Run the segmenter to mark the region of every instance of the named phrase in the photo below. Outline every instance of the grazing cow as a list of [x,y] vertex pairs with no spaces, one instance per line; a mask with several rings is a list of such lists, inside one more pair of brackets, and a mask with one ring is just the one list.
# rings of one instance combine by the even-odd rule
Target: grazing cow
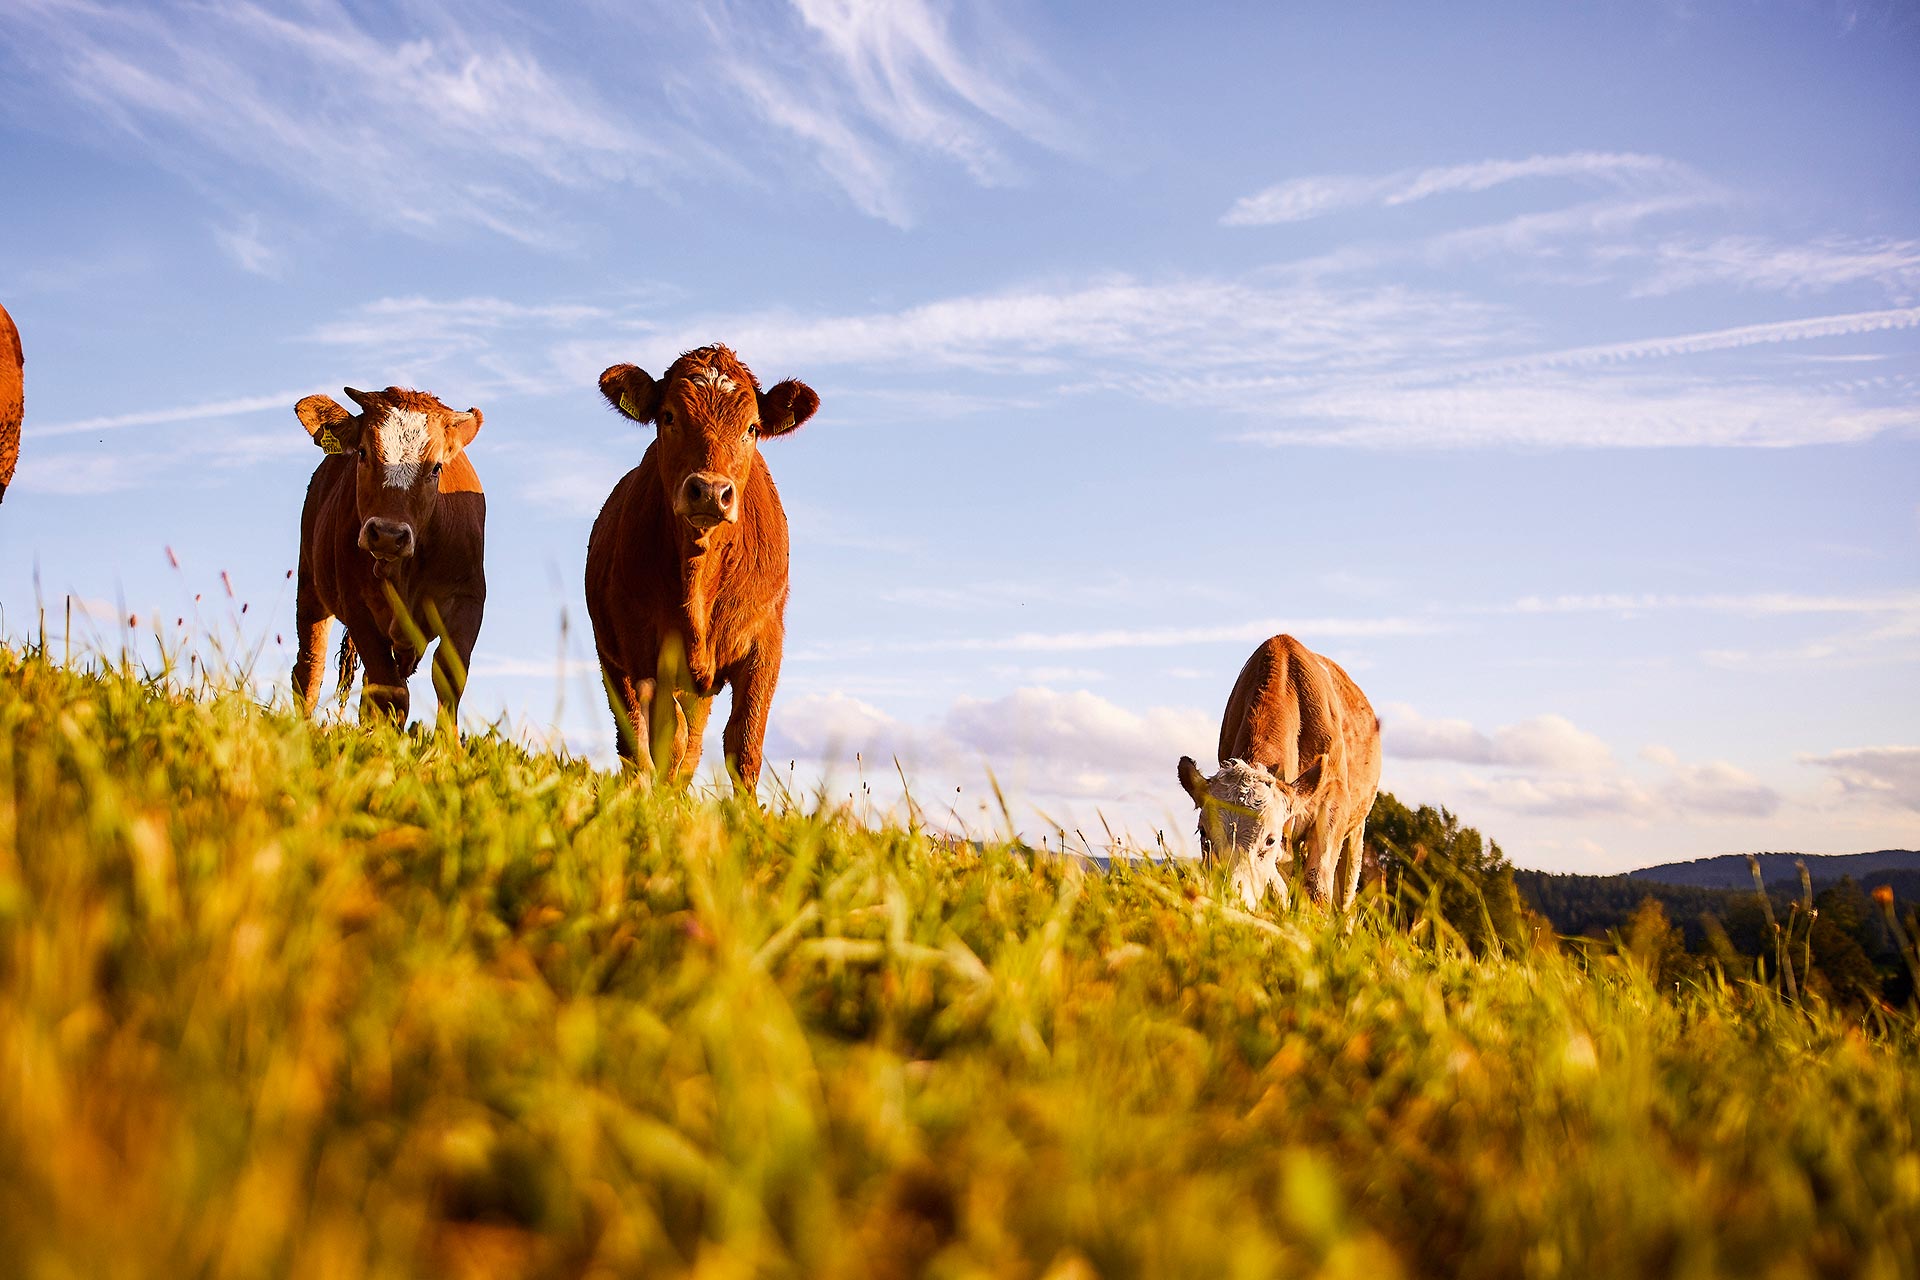
[[410,704],[406,683],[430,643],[438,637],[433,673],[440,715],[453,724],[484,608],[484,493],[466,451],[483,423],[479,409],[455,412],[427,393],[393,387],[379,393],[345,389],[362,411],[354,416],[326,395],[307,396],[295,406],[296,417],[326,454],[312,475],[302,515],[296,605],[297,651],[292,684],[304,710],[311,715],[324,677],[324,652],[332,618],[341,618],[347,631],[338,657],[342,701],[351,685],[355,655],[365,667],[361,718],[387,716],[404,725]]
[[1203,856],[1227,861],[1231,881],[1251,908],[1271,887],[1284,904],[1290,876],[1298,866],[1311,899],[1345,908],[1358,891],[1365,822],[1377,791],[1381,762],[1379,722],[1365,695],[1338,664],[1307,649],[1291,636],[1279,635],[1263,643],[1244,664],[1227,704],[1218,745],[1222,768],[1211,778],[1204,777],[1189,756],[1178,761],[1179,781],[1200,809]]
[[2,500],[15,472],[18,459],[23,408],[23,355],[17,328],[5,308],[0,305],[0,500]]
[[600,375],[600,392],[627,418],[658,427],[639,464],[617,483],[591,530],[586,566],[586,600],[624,758],[632,768],[683,783],[695,773],[712,700],[722,686],[731,687],[731,707],[723,738],[727,763],[740,790],[751,795],[758,781],[768,709],[780,671],[789,583],[789,534],[782,504],[758,447],[761,440],[790,434],[817,412],[819,397],[802,382],[787,380],[765,390],[732,350],[715,344],[682,354],[658,381],[633,365],[615,365]]

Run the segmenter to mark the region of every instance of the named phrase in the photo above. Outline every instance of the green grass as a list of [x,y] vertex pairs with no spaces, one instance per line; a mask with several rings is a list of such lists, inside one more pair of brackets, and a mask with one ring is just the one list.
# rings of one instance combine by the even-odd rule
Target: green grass
[[1259,919],[1221,906],[1218,886],[1187,870],[1152,866],[1101,876],[1004,846],[975,849],[848,818],[646,792],[606,773],[482,737],[465,744],[307,725],[239,697],[182,699],[123,675],[84,676],[0,649],[0,1271],[25,1276],[681,1275],[880,1276],[1913,1275],[1920,1252],[1920,1051],[1909,1019],[1862,1025],[1743,984],[1659,992],[1627,965],[1542,953],[1482,960],[1365,917],[1349,933],[1311,914]]

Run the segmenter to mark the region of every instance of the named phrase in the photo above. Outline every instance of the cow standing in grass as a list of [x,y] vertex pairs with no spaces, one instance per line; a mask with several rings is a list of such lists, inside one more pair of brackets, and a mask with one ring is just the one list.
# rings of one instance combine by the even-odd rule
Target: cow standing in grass
[[486,592],[483,565],[485,497],[466,450],[482,426],[479,409],[456,413],[430,394],[393,387],[381,392],[345,391],[362,411],[355,416],[324,394],[301,399],[295,415],[325,454],[310,482],[302,516],[296,606],[298,651],[291,682],[305,712],[312,713],[324,676],[324,652],[332,618],[340,618],[346,629],[339,662],[342,698],[351,685],[355,655],[365,667],[361,719],[388,717],[403,725],[410,705],[406,680],[416,669],[429,643],[439,640],[433,672],[440,716],[453,725],[482,616]]
[[788,529],[782,504],[758,447],[762,440],[786,435],[805,423],[818,408],[818,396],[804,384],[790,379],[765,390],[730,349],[715,345],[684,353],[657,380],[633,365],[616,365],[600,375],[600,392],[626,417],[658,428],[639,465],[618,482],[592,528],[586,563],[586,600],[624,759],[632,768],[684,783],[696,770],[712,700],[723,685],[731,688],[731,707],[723,738],[727,763],[741,790],[751,795],[759,779],[767,715],[781,666],[789,575]]
[[1263,643],[1245,663],[1228,701],[1217,748],[1223,767],[1211,778],[1203,776],[1190,756],[1179,760],[1179,781],[1200,810],[1203,857],[1226,862],[1232,883],[1251,908],[1271,889],[1285,903],[1296,871],[1313,901],[1347,907],[1358,891],[1365,823],[1377,790],[1381,764],[1379,721],[1365,695],[1338,664],[1307,649],[1291,636],[1279,635]]
[[0,305],[0,500],[2,500],[14,474],[18,459],[23,411],[23,355],[18,331],[11,317],[4,307]]

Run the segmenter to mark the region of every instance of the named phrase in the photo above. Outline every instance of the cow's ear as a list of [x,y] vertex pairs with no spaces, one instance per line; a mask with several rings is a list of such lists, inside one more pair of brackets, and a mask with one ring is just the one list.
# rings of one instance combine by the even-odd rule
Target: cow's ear
[[295,406],[296,416],[317,446],[330,453],[342,452],[358,446],[361,424],[355,417],[327,395],[317,394],[302,398]]
[[758,433],[762,438],[783,436],[793,431],[813,416],[819,406],[819,397],[810,387],[799,381],[789,379],[759,394],[760,424]]
[[1205,781],[1194,760],[1187,756],[1182,756],[1178,762],[1177,775],[1182,787],[1193,800],[1196,805],[1202,805],[1206,794]]
[[599,387],[606,400],[624,415],[637,422],[650,423],[655,421],[660,407],[661,386],[642,369],[627,363],[609,367],[599,378]]
[[482,412],[476,408],[470,408],[465,414],[452,414],[447,423],[447,430],[451,438],[463,449],[469,445],[480,431],[482,423]]

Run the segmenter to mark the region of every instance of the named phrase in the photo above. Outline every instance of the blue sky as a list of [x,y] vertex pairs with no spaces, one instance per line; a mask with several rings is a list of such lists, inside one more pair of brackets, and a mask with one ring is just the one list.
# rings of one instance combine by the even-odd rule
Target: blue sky
[[1210,752],[1227,689],[1256,642],[1283,629],[1347,664],[1386,720],[1386,786],[1482,825],[1521,865],[1599,871],[1747,848],[1843,852],[1920,841],[1920,19],[1905,5],[1786,4],[1430,7],[949,3],[139,4],[9,0],[0,9],[0,295],[24,335],[28,412],[20,470],[0,518],[0,598],[10,636],[31,632],[34,597],[81,600],[82,634],[117,646],[120,609],[171,626],[201,594],[201,631],[242,630],[282,684],[300,501],[316,455],[290,410],[306,392],[411,384],[487,416],[473,456],[489,492],[489,604],[466,710],[605,759],[612,749],[578,586],[590,519],[650,438],[599,402],[594,378],[617,360],[659,370],[687,346],[725,340],[767,381],[797,375],[822,394],[819,417],[765,452],[796,531],[788,655],[767,756],[850,791],[855,750],[882,805],[898,754],[926,807],[980,825],[984,763],[1015,796],[1020,822],[1191,841],[1173,761]]

